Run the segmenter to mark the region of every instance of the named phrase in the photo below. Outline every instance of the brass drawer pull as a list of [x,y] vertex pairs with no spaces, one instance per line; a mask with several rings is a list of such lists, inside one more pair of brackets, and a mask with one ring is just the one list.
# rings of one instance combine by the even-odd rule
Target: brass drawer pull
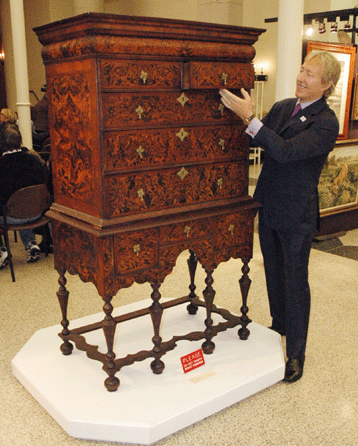
[[141,144],[138,149],[136,151],[138,154],[141,160],[143,157],[143,153],[146,151],[142,148]]
[[145,193],[143,189],[142,188],[138,190],[137,193],[138,197],[142,200],[140,201],[144,201],[144,197]]
[[219,112],[220,112],[221,116],[223,116],[225,107],[221,102],[218,108]]
[[231,234],[232,235],[233,235],[234,229],[234,225],[232,224],[230,224],[228,228],[228,229]]
[[223,82],[224,86],[225,85],[227,84],[228,74],[224,73],[222,73],[222,77],[221,78]]
[[185,233],[188,238],[189,236],[189,235],[191,228],[190,226],[186,225],[184,229],[184,233]]
[[217,183],[220,189],[222,189],[223,181],[222,177],[221,179],[220,177],[217,181]]
[[137,256],[139,256],[140,248],[140,244],[135,244],[133,247],[134,254],[135,252]]
[[143,71],[141,71],[140,79],[142,80],[143,84],[146,84],[147,79],[148,75],[148,73]]
[[140,106],[138,106],[136,110],[135,110],[139,117],[140,120],[142,117],[142,115],[144,111],[142,107]]
[[225,150],[225,141],[224,139],[220,139],[218,145],[222,148],[220,149]]

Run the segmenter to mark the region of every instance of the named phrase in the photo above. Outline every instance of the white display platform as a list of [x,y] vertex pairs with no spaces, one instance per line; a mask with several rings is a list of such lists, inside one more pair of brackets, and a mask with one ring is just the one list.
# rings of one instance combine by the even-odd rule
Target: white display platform
[[[150,444],[178,431],[276,383],[283,379],[285,367],[280,336],[276,333],[255,323],[250,323],[248,327],[251,333],[248,340],[242,342],[237,335],[238,327],[219,333],[214,339],[216,347],[212,355],[204,355],[205,365],[184,374],[180,358],[200,348],[203,341],[179,341],[176,348],[162,357],[166,367],[161,375],[154,375],[149,367],[153,358],[124,367],[116,374],[121,383],[116,392],[108,392],[103,385],[107,375],[102,369],[102,363],[88,358],[85,353],[75,349],[70,356],[63,356],[60,350],[61,340],[57,335],[63,328],[59,325],[37,331],[19,352],[12,361],[13,374],[33,396],[70,436],[83,439],[127,443]],[[142,350],[151,350],[153,331],[150,316],[146,316],[117,325],[115,351],[118,358]],[[200,308],[196,316],[187,315],[186,304],[164,310],[161,334],[164,342],[174,336],[203,329],[206,309]],[[101,329],[85,335],[88,342],[99,346],[100,351],[106,352],[104,337]],[[103,312],[70,322],[70,329],[103,320]],[[113,315],[125,313],[151,305],[152,300],[143,301],[115,309]],[[214,325],[222,320],[220,316],[213,315]]]

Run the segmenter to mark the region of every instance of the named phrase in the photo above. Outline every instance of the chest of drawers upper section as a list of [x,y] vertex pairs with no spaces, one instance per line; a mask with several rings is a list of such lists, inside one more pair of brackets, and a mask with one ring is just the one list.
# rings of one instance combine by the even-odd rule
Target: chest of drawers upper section
[[253,45],[263,30],[161,19],[138,18],[91,13],[62,21],[52,28],[46,25],[35,30],[44,46],[43,54],[48,82],[47,89],[50,105],[51,140],[55,148],[52,159],[55,193],[55,206],[63,213],[86,215],[98,224],[124,217],[134,218],[138,214],[171,212],[175,209],[200,209],[204,205],[219,206],[247,195],[248,179],[248,142],[241,121],[221,104],[218,88],[227,88],[237,92],[242,87],[251,89],[255,78],[252,63],[254,53]]

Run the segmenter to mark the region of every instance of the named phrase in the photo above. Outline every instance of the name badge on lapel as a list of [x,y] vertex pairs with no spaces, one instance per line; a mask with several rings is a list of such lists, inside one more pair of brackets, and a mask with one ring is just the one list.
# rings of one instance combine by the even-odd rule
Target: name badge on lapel
[[306,120],[305,116],[301,116],[300,118],[301,122],[305,122]]

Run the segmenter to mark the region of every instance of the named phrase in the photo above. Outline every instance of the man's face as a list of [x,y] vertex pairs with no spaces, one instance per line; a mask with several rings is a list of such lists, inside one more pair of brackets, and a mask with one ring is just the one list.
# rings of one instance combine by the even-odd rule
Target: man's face
[[322,83],[322,78],[324,71],[322,67],[318,65],[315,58],[308,60],[302,66],[299,74],[296,81],[296,97],[300,99],[301,102],[306,102],[316,100],[322,97],[325,91],[330,87],[330,83],[326,84]]

